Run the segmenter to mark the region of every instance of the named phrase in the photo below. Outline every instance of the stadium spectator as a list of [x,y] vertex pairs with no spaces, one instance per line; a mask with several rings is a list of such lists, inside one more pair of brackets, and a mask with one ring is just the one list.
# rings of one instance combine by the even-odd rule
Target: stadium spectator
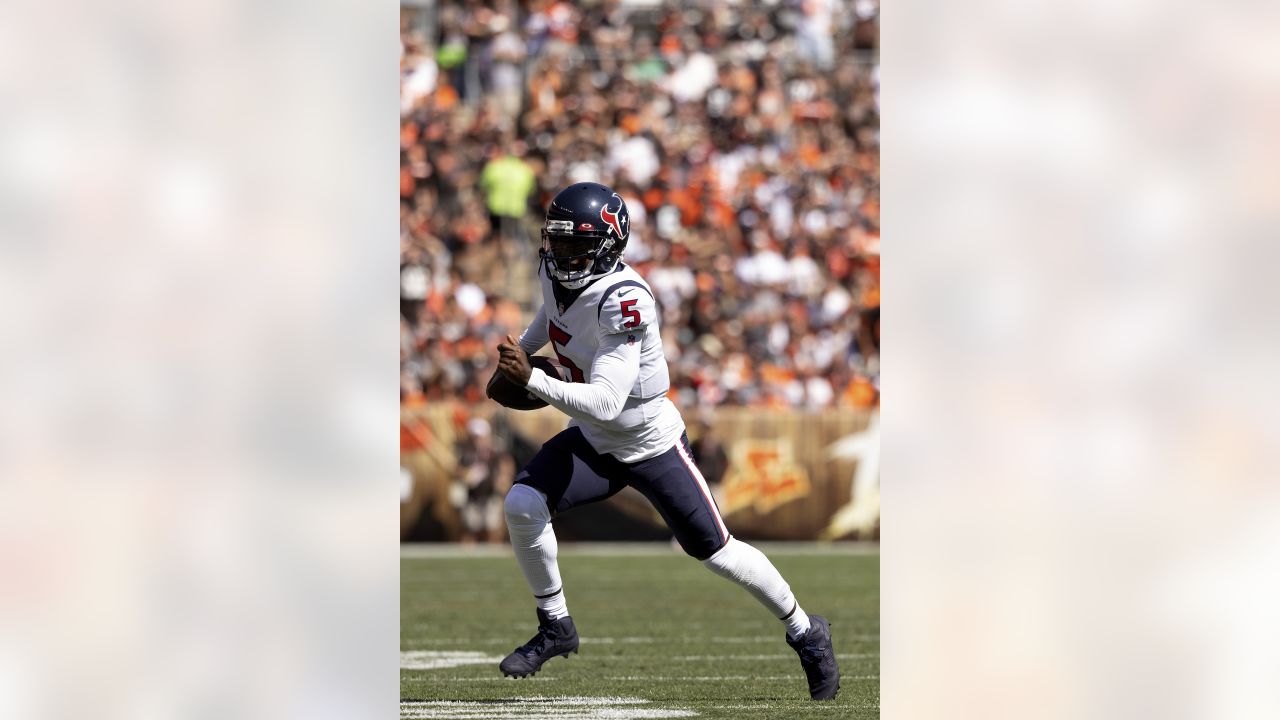
[[505,524],[502,509],[502,500],[510,486],[515,469],[511,456],[495,444],[490,424],[484,418],[472,417],[466,423],[465,432],[460,435],[455,448],[457,467],[454,493],[462,519],[462,540],[465,544],[480,541],[496,543],[504,540]]
[[525,41],[509,22],[494,39],[492,47],[492,61],[489,77],[489,85],[494,103],[502,118],[501,125],[503,130],[509,130],[513,128],[521,108],[523,77],[522,64],[526,56]]
[[523,159],[526,151],[524,142],[509,140],[503,143],[505,151],[496,144],[491,151],[490,158],[480,173],[479,185],[486,195],[485,200],[493,233],[505,238],[516,237],[526,217],[530,198],[536,187],[534,171]]
[[700,418],[691,423],[689,428],[691,439],[690,451],[696,464],[709,486],[714,490],[718,490],[729,466],[729,456],[722,440],[716,433],[713,424],[704,419]]

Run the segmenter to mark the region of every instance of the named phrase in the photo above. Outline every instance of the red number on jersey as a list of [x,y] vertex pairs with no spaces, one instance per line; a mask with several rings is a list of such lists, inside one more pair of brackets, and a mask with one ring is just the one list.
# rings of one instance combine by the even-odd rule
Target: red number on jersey
[[620,305],[623,317],[631,319],[623,326],[629,328],[633,328],[639,325],[642,320],[638,311],[633,309],[638,299],[632,299],[630,300],[622,301]]
[[558,359],[562,365],[570,370],[573,382],[584,383],[586,382],[582,371],[568,358],[560,352],[560,346],[566,347],[573,337],[554,323],[548,320],[548,329],[549,337],[553,344],[553,349]]

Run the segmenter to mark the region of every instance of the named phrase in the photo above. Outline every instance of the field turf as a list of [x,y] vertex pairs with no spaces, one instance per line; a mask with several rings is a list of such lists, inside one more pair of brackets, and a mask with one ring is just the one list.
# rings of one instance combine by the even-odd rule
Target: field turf
[[608,718],[612,720],[679,717],[751,719],[796,718],[879,718],[879,553],[874,546],[782,544],[759,544],[787,579],[806,610],[829,618],[842,675],[841,690],[835,702],[810,702],[799,660],[783,640],[783,627],[748,594],[666,545],[561,545],[560,562],[569,606],[581,639],[580,654],[551,660],[534,677],[516,680],[503,677],[496,666],[503,656],[535,634],[536,622],[532,598],[507,546],[472,549],[432,545],[403,547],[401,563],[401,718],[534,718]]

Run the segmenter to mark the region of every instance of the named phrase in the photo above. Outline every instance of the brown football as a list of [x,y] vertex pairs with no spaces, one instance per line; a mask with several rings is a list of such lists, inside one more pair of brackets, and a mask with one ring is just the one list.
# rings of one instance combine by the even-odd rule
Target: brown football
[[[505,407],[517,410],[531,410],[546,407],[548,403],[509,379],[499,370],[495,370],[486,388],[487,396]],[[541,369],[550,376],[569,383],[570,379],[569,372],[554,359],[546,356],[531,356],[530,360],[532,367]]]

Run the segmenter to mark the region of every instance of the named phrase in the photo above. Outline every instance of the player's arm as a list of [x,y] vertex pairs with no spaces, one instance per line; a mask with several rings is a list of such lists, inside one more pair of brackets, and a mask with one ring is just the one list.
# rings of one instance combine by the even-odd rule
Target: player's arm
[[636,342],[633,334],[604,335],[592,365],[589,383],[571,383],[550,377],[537,367],[532,369],[526,386],[531,392],[571,417],[605,422],[613,420],[621,413],[627,398],[639,375],[640,355],[640,343]]
[[592,365],[590,381],[586,383],[566,383],[534,370],[527,385],[531,392],[572,417],[604,422],[615,419],[621,412],[640,372],[641,339],[647,325],[656,321],[657,307],[648,289],[635,282],[626,281],[606,291],[597,309],[600,337],[600,344]]
[[549,342],[548,329],[548,323],[544,305],[540,305],[538,311],[528,327],[520,337],[518,341],[519,346],[527,353],[531,354],[535,353]]

